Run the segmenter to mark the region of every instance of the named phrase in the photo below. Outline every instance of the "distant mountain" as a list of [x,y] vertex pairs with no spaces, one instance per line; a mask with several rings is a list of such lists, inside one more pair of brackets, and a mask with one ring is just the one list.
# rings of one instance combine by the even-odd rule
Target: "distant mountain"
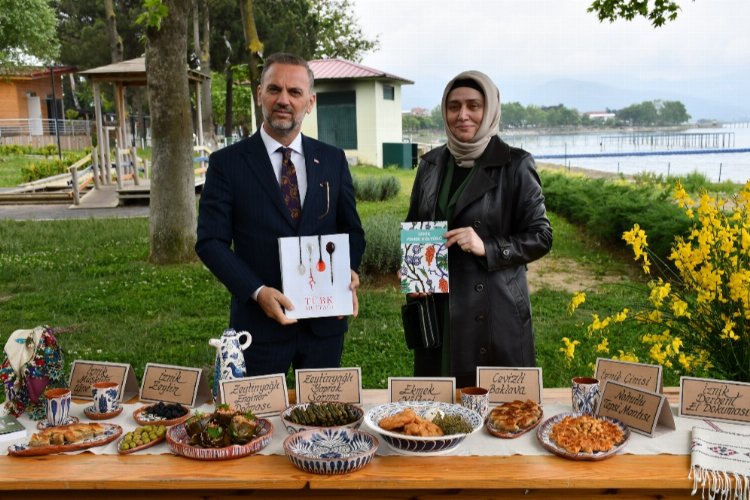
[[643,82],[639,88],[624,89],[605,84],[571,79],[558,79],[532,85],[507,82],[504,87],[503,103],[517,101],[524,105],[537,105],[542,106],[562,104],[569,108],[575,108],[580,112],[622,109],[630,105],[658,99],[683,102],[691,116],[691,121],[702,119],[713,119],[726,122],[743,121],[750,121],[750,99],[743,89],[750,87],[750,77],[739,74],[730,79],[706,79],[698,81],[666,82]]

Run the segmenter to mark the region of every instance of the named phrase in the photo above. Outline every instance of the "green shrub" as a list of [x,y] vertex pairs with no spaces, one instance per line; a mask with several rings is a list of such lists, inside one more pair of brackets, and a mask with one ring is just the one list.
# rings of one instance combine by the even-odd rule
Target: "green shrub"
[[55,158],[53,159],[41,160],[29,163],[22,167],[21,171],[23,182],[30,182],[51,176],[63,173],[67,170],[67,163],[59,159]]
[[0,156],[18,155],[31,154],[33,153],[33,147],[26,145],[17,145],[0,145]]
[[382,201],[391,199],[397,196],[400,191],[400,184],[398,180],[395,176],[376,177],[369,176],[362,179],[357,176],[353,176],[353,183],[357,200],[362,201]]
[[49,144],[47,145],[42,147],[37,150],[39,153],[47,157],[57,155],[58,150],[56,145],[54,144]]
[[366,239],[366,248],[362,259],[361,272],[366,275],[379,275],[392,273],[395,275],[400,265],[401,258],[400,241],[400,225],[402,218],[395,214],[386,212],[373,215],[362,220]]
[[[67,172],[69,166],[77,161],[88,153],[85,151],[81,152],[64,154],[62,159],[56,158],[57,150],[55,149],[53,157],[42,160],[37,160],[32,163],[27,164],[21,168],[21,173],[23,182],[30,182],[51,176]],[[53,155],[45,155],[49,157]]]
[[541,171],[547,208],[577,224],[586,227],[588,233],[618,246],[625,246],[622,235],[637,223],[649,234],[649,246],[656,255],[665,261],[670,253],[673,240],[678,235],[687,235],[690,225],[689,218],[669,199],[670,191],[657,184],[634,184],[622,181],[611,181],[603,179],[593,179]]

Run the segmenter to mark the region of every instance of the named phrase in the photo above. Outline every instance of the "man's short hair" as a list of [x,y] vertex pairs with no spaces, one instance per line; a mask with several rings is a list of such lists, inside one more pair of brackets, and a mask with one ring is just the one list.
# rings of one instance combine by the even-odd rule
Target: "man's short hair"
[[292,65],[304,67],[307,71],[310,84],[310,90],[312,91],[314,84],[314,75],[307,61],[303,58],[294,54],[279,52],[270,55],[265,60],[264,67],[261,74],[260,80],[262,85],[266,74],[270,67],[275,63]]

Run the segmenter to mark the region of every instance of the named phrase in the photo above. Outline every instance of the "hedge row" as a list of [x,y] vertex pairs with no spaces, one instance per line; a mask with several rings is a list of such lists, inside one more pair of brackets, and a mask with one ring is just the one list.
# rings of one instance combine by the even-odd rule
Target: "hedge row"
[[631,229],[636,222],[647,234],[649,248],[666,263],[671,250],[675,237],[679,235],[686,236],[691,226],[691,221],[679,207],[673,202],[671,189],[664,189],[652,184],[635,184],[628,182],[573,176],[558,172],[540,171],[547,209],[586,229],[587,233],[608,242],[623,246],[622,233]]
[[356,199],[360,201],[384,201],[393,198],[399,194],[400,190],[400,183],[394,176],[376,177],[372,176],[361,178],[358,176],[353,176],[353,185],[355,192]]

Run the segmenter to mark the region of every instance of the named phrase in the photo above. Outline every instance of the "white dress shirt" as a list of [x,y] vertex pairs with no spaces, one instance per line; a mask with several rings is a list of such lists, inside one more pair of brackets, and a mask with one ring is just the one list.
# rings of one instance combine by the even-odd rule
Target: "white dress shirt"
[[[306,167],[300,132],[288,147],[292,150],[291,160],[295,167],[300,196],[301,207],[304,207],[307,185]],[[272,165],[277,182],[280,183],[282,164],[282,152],[277,150],[284,146],[269,135],[261,125],[260,130],[261,137],[266,148]]]
[[[304,207],[307,185],[306,165],[302,146],[301,133],[299,133],[288,147],[292,149],[291,160],[295,167],[300,197],[301,207]],[[284,146],[269,135],[262,125],[260,128],[260,134],[267,151],[277,182],[280,183],[282,166],[282,152],[278,149]],[[251,294],[252,299],[257,301],[258,294],[265,285],[262,285]]]

